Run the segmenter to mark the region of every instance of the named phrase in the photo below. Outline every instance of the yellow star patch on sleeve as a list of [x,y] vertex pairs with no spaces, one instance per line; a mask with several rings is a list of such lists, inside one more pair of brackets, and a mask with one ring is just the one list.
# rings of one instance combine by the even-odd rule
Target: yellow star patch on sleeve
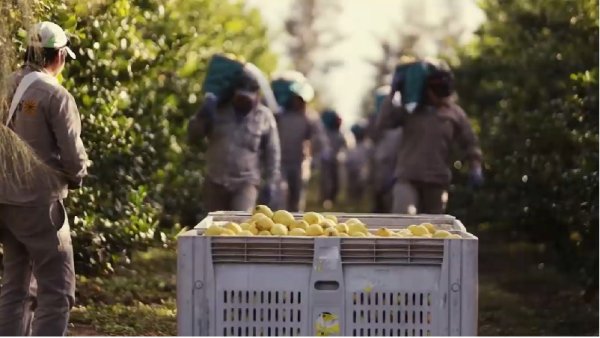
[[22,104],[22,112],[27,115],[35,115],[37,111],[37,102],[32,100],[24,100]]

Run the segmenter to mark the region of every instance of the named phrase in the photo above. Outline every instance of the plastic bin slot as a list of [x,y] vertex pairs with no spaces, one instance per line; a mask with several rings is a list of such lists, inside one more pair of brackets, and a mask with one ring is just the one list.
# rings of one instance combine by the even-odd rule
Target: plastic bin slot
[[411,259],[407,258],[383,258],[379,257],[374,259],[373,257],[345,257],[341,264],[366,265],[378,264],[383,265],[397,264],[406,265],[432,265],[437,266],[441,265],[444,261],[440,258],[441,259],[430,258],[432,259],[418,258]]
[[368,335],[383,336],[421,336],[431,334],[432,326],[432,313],[433,309],[430,302],[432,292],[391,291],[373,292],[357,292],[348,293],[347,304],[351,305],[351,311],[348,315],[347,319],[350,331],[347,333],[360,336],[362,328],[364,334]]
[[276,236],[262,237],[258,236],[254,237],[244,237],[228,236],[226,237],[211,237],[211,242],[214,246],[214,244],[260,244],[273,245],[279,243],[287,245],[313,245],[313,238],[293,237],[282,237]]
[[230,239],[221,239],[212,242],[212,250],[213,262],[218,263],[244,263],[248,262],[265,263],[295,263],[312,264],[314,252],[313,243],[304,241],[293,241],[289,242],[278,239],[273,241],[267,241],[263,240],[257,241],[248,240],[241,238],[234,241]]
[[215,264],[216,263],[226,264],[227,263],[241,263],[274,264],[282,263],[297,264],[308,264],[307,258],[298,258],[272,259],[271,257],[267,257],[261,258],[252,257],[249,259],[241,259],[237,258],[225,259],[221,259],[217,258],[213,260]]
[[282,252],[284,253],[276,252],[263,251],[247,252],[242,252],[238,253],[234,252],[225,251],[221,252],[216,252],[212,255],[222,257],[237,256],[241,254],[248,256],[265,257],[272,257],[276,255],[288,257],[312,257],[313,253],[311,252]]
[[371,263],[394,264],[412,264],[439,265],[443,263],[444,249],[443,243],[437,243],[437,241],[425,244],[420,242],[412,244],[410,241],[403,242],[393,245],[393,240],[369,240],[365,242],[359,242],[355,241],[346,243],[342,243],[341,248],[342,264],[364,264]]
[[226,289],[219,291],[217,302],[221,304],[222,312],[221,322],[223,326],[216,332],[222,332],[224,336],[289,336],[300,335],[302,323],[301,313],[302,309],[302,292],[294,290],[240,290]]

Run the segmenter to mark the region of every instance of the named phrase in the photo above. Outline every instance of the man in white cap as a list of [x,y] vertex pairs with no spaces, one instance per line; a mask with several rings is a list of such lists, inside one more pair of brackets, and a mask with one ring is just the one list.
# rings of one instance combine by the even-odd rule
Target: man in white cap
[[[8,182],[0,182],[0,242],[3,247],[3,272],[0,296],[0,336],[9,336],[30,334],[48,336],[66,334],[70,310],[74,303],[75,289],[75,277],[72,246],[69,225],[63,203],[69,189],[79,188],[86,173],[87,155],[80,137],[81,123],[79,114],[74,98],[56,79],[63,69],[67,57],[76,58],[69,46],[69,40],[62,28],[52,22],[43,22],[34,26],[30,33],[24,67],[15,73],[12,78],[14,90],[8,118],[2,122],[24,141],[51,171],[53,177],[33,177],[33,183],[25,186],[17,186]],[[32,280],[38,281],[36,295],[29,293]],[[28,320],[32,309],[28,302],[33,299],[35,313],[32,323]]]

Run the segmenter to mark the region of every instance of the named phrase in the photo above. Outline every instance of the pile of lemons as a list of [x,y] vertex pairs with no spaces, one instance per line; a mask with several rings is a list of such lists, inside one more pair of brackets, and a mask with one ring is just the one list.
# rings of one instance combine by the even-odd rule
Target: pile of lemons
[[463,237],[457,234],[452,234],[445,230],[439,229],[431,223],[425,223],[417,225],[411,225],[404,229],[392,230],[384,227],[371,232],[365,223],[355,217],[340,223],[335,215],[324,215],[314,212],[304,213],[302,219],[296,220],[292,214],[285,210],[278,210],[274,212],[268,207],[264,205],[257,205],[253,211],[252,217],[242,223],[229,222],[223,225],[213,224],[204,231],[204,236],[272,236],[323,237],[384,237],[407,238],[437,238],[458,239]]

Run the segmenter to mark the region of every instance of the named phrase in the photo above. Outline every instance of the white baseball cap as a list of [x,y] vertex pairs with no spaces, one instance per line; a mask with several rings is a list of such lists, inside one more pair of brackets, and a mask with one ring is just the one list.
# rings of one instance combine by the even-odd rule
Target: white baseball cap
[[45,21],[46,22],[41,22],[35,25],[30,32],[29,37],[28,45],[32,47],[45,48],[51,48],[58,49],[65,48],[68,54],[72,59],[76,59],[76,55],[69,47],[69,40],[64,30],[56,24],[51,22]]

